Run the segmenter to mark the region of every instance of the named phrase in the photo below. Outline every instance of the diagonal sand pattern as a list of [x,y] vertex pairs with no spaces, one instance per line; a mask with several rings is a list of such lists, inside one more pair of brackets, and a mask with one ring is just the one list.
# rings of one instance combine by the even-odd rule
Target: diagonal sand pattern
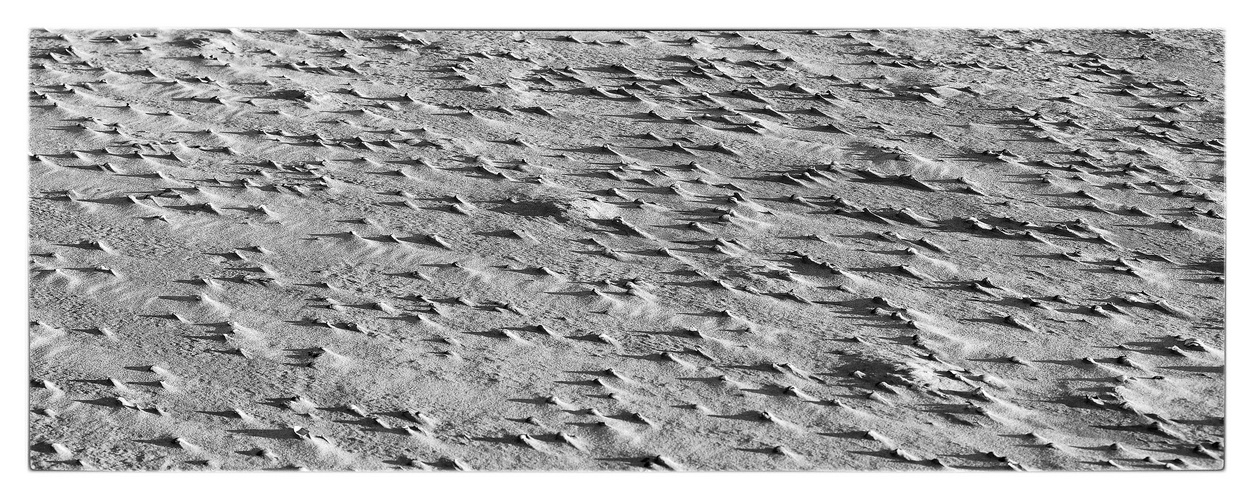
[[535,469],[632,470],[1216,469],[1224,456],[1224,109],[1222,33],[1211,31],[983,31],[835,30],[743,32],[472,32],[337,30],[35,31],[31,33],[30,457],[33,469]]

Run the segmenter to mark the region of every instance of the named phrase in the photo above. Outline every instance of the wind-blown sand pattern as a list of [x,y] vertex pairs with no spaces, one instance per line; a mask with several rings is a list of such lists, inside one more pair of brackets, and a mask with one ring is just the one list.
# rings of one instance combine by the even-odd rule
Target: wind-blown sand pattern
[[317,30],[31,31],[30,88],[30,461],[32,469],[670,470],[1217,469],[1224,458],[1224,109],[1222,33],[1211,31],[975,31],[843,30],[740,32],[513,32]]

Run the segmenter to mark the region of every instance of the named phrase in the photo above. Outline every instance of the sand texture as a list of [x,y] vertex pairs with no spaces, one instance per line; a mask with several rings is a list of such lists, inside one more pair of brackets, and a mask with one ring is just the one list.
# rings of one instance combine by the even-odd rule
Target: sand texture
[[1225,166],[1223,33],[1215,31],[848,30],[631,32],[220,29],[216,30],[33,30],[30,34],[29,457],[36,470],[1061,470],[1216,469],[1224,467]]

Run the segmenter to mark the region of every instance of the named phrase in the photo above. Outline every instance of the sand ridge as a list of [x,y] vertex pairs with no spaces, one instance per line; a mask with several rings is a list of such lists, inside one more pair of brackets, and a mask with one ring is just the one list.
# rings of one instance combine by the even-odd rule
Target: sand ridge
[[1190,30],[1109,31],[867,30],[620,32],[227,29],[31,32],[30,248],[31,465],[33,469],[520,470],[651,470],[1217,469],[1224,455],[1224,106],[1222,33]]

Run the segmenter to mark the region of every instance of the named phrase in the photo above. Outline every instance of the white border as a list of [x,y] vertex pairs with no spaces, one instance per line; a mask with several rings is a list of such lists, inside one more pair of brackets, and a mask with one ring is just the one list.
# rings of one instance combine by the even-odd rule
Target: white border
[[429,2],[208,0],[202,2],[38,0],[6,6],[3,36],[3,104],[4,178],[0,185],[4,232],[2,275],[5,325],[3,399],[0,456],[0,487],[9,498],[63,497],[68,498],[263,498],[275,495],[321,498],[501,498],[572,496],[598,500],[616,498],[796,498],[874,495],[884,498],[1092,498],[1111,494],[1141,498],[1198,496],[1225,498],[1233,495],[1243,472],[1250,472],[1248,447],[1249,317],[1241,307],[1229,307],[1227,352],[1237,354],[1228,366],[1228,468],[1225,472],[1011,473],[696,473],[673,474],[593,473],[356,474],[316,473],[293,475],[258,473],[35,473],[27,470],[26,270],[27,132],[27,37],[29,28],[222,27],[357,27],[545,29],[870,27],[991,28],[1222,28],[1227,32],[1228,224],[1229,304],[1250,304],[1250,203],[1241,194],[1254,188],[1245,138],[1249,137],[1250,23],[1251,15],[1229,2],[1196,0],[1178,1],[988,1],[864,0],[859,2],[626,0]]

